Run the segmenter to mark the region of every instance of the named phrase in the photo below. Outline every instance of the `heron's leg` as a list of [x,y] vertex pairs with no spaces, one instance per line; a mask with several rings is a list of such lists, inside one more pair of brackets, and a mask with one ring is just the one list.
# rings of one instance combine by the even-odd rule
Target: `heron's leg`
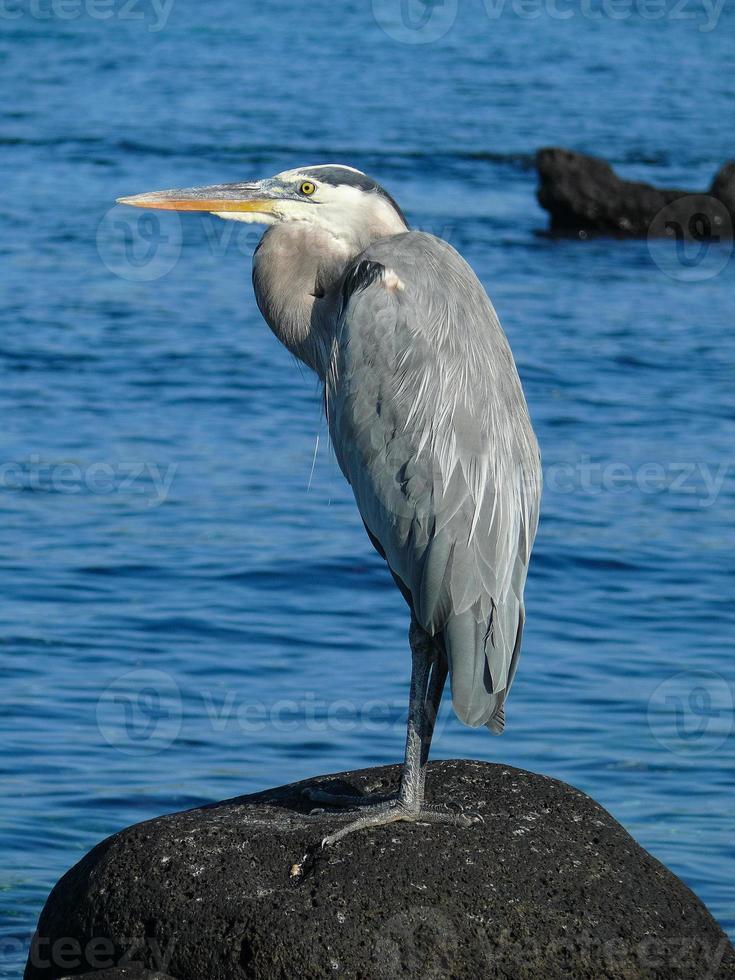
[[433,699],[436,693],[432,689],[431,676],[438,659],[436,645],[432,638],[412,619],[409,635],[412,655],[412,667],[404,764],[398,799],[408,810],[420,809],[424,797],[425,770],[437,711],[429,701],[430,691]]
[[332,844],[357,831],[401,821],[432,823],[447,823],[457,826],[469,826],[479,818],[467,814],[454,812],[442,806],[424,804],[424,786],[427,760],[436,717],[447,672],[442,653],[431,638],[413,622],[410,634],[412,653],[412,673],[410,693],[405,758],[400,788],[397,797],[387,801],[371,804],[357,811],[356,819],[323,839],[322,846]]
[[426,768],[431,741],[447,674],[446,657],[435,641],[412,619],[409,635],[412,654],[412,669],[404,766],[399,794],[373,794],[361,796],[332,793],[319,787],[307,787],[304,792],[312,801],[329,806],[351,809],[356,808],[371,808],[378,804],[398,799],[408,807],[415,807],[415,800],[420,804],[423,799]]
[[424,739],[424,755],[422,759],[424,766],[427,762],[435,726],[448,673],[448,667],[445,653],[436,646],[426,701],[427,705],[427,729]]
[[421,776],[421,793],[422,799],[430,748],[448,671],[446,655],[437,643],[433,643],[431,670],[426,698],[425,729],[422,736]]

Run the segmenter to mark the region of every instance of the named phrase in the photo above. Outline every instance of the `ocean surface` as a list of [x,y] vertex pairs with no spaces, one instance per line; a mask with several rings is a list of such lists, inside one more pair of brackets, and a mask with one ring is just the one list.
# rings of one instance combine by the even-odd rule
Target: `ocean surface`
[[534,150],[560,144],[609,158],[623,176],[702,190],[734,150],[735,16],[732,5],[556,0],[419,4],[417,0],[207,2],[8,0],[0,15],[0,219],[0,590],[0,977],[18,977],[44,899],[57,878],[99,840],[133,821],[317,774],[400,759],[409,667],[406,607],[366,534],[329,448],[315,380],[281,349],[261,320],[252,295],[249,264],[260,231],[203,215],[149,214],[113,207],[116,197],[152,189],[255,178],[302,164],[342,161],[371,173],[394,194],[414,226],[445,237],[468,258],[492,297],[515,353],[542,451],[546,479],[540,528],[528,579],[525,646],[502,739],[463,727],[443,709],[433,756],[494,760],[563,778],[596,798],[647,848],[684,879],[735,937],[733,562],[735,515],[735,263],[730,245],[558,240],[543,235],[547,218],[535,201]]

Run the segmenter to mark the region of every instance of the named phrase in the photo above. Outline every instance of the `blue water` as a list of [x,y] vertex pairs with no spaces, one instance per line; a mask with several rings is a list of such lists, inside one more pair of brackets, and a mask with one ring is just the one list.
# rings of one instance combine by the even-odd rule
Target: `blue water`
[[602,802],[640,842],[684,878],[735,936],[733,814],[733,556],[735,519],[733,261],[729,244],[707,246],[703,256],[640,243],[551,241],[534,195],[533,151],[555,143],[606,156],[628,177],[702,188],[733,151],[733,10],[727,4],[710,30],[705,5],[659,19],[582,16],[580,4],[558,4],[572,16],[520,17],[510,4],[494,19],[478,0],[410,8],[404,24],[398,0],[251,4],[175,0],[166,17],[148,0],[101,20],[86,0],[72,19],[20,2],[0,18],[2,238],[0,352],[0,574],[4,597],[0,626],[0,976],[18,976],[27,942],[50,886],[96,841],[135,820],[319,773],[398,760],[409,667],[404,603],[366,538],[353,501],[329,450],[314,381],[279,347],[259,318],[248,279],[256,232],[206,216],[146,215],[111,207],[117,196],[161,187],[253,178],[305,163],[344,161],[374,174],[397,197],[414,225],[447,237],[470,260],[495,302],[517,358],[543,454],[546,478],[541,525],[528,583],[525,649],[502,740],[463,727],[444,711],[434,756],[494,759],[566,779]]

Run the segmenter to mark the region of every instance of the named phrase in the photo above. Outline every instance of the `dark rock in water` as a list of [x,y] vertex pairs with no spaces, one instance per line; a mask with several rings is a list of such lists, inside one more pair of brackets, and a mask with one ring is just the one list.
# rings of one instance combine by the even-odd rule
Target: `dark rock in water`
[[588,235],[601,234],[623,237],[668,237],[681,240],[713,241],[732,238],[735,225],[735,163],[727,163],[719,170],[709,191],[693,192],[677,189],[658,189],[648,184],[622,180],[604,160],[557,148],[547,148],[537,151],[536,164],[539,178],[538,201],[551,215],[551,231],[555,233]]
[[735,162],[728,162],[718,172],[713,181],[710,193],[724,204],[731,216],[735,218]]
[[345,818],[331,813],[308,817],[311,805],[300,792],[308,784],[363,793],[396,787],[400,768],[395,766],[324,777],[137,824],[102,842],[60,880],[47,900],[25,974],[26,980],[42,980],[106,970],[97,980],[115,976],[111,968],[156,970],[177,980],[221,980],[286,978],[512,978],[518,980],[565,978],[722,978],[735,976],[735,952],[720,927],[690,889],[644,850],[598,803],[564,783],[513,768],[468,761],[434,762],[429,769],[428,796],[481,814],[483,821],[463,830],[446,825],[396,824],[351,836],[303,863],[304,853]]

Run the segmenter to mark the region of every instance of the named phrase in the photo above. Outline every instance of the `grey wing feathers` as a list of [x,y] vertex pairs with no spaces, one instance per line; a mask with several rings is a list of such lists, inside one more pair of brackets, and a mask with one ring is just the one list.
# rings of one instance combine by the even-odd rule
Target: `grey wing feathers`
[[410,232],[374,243],[353,264],[344,280],[342,309],[325,392],[329,426],[338,461],[349,482],[370,535],[378,541],[392,572],[404,585],[419,624],[444,642],[450,665],[454,708],[464,723],[502,730],[505,698],[516,670],[524,618],[523,588],[538,517],[540,470],[538,450],[513,358],[490,301],[472,270],[448,244],[424,233]]

